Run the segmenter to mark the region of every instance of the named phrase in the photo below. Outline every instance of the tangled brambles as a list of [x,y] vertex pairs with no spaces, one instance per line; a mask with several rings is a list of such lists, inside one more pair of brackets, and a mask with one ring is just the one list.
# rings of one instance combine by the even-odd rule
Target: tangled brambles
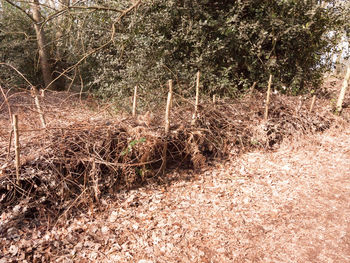
[[[22,137],[22,153],[21,176],[17,185],[15,167],[12,161],[4,162],[6,165],[2,167],[0,181],[0,208],[4,210],[19,205],[28,213],[38,212],[40,207],[56,215],[75,207],[80,207],[93,202],[98,202],[103,194],[117,192],[118,190],[138,186],[154,178],[161,178],[162,155],[163,145],[167,142],[167,168],[177,167],[198,169],[205,165],[209,159],[220,158],[258,147],[272,148],[286,137],[297,134],[321,131],[329,128],[334,117],[327,111],[317,114],[310,114],[306,106],[296,107],[298,98],[276,96],[270,106],[270,115],[267,123],[262,120],[264,105],[262,95],[257,94],[256,97],[229,103],[204,104],[200,105],[196,120],[192,119],[193,108],[189,107],[179,107],[172,110],[172,123],[168,136],[164,135],[161,117],[147,123],[128,117],[113,121],[108,118],[100,118],[96,120],[79,120],[64,127],[42,130],[33,138]],[[6,154],[2,154],[0,158],[6,161]]]

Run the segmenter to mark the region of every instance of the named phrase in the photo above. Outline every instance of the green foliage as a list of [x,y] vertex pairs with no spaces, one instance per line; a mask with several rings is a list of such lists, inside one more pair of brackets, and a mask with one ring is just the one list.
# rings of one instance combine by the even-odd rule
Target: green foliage
[[134,147],[139,144],[146,142],[146,138],[141,138],[138,140],[132,140],[129,144],[127,148],[121,152],[121,156],[123,156],[131,152],[132,152],[133,147]]
[[[112,10],[92,10],[70,9],[56,17],[49,8],[42,7],[42,15],[54,17],[42,25],[48,39],[51,54],[60,53],[59,59],[65,67],[81,62],[74,70],[67,72],[67,76],[74,80],[73,84],[83,84],[86,89],[93,90],[103,98],[109,99],[114,98],[119,103],[122,99],[131,95],[134,85],[139,85],[146,101],[156,100],[166,93],[165,83],[170,78],[174,80],[175,90],[185,96],[193,95],[194,89],[195,74],[199,69],[202,73],[201,83],[204,93],[237,96],[249,88],[255,80],[258,88],[265,88],[269,74],[274,74],[274,88],[278,89],[282,85],[288,87],[287,92],[294,94],[306,91],[312,85],[315,89],[320,83],[322,74],[332,66],[329,57],[341,36],[335,32],[348,29],[346,1],[330,1],[323,7],[315,1],[293,0],[247,0],[243,1],[221,0],[147,0],[117,23],[120,14]],[[0,20],[0,60],[10,61],[34,81],[38,82],[37,53],[33,36],[32,22],[22,13],[13,7],[7,6],[9,12],[3,10]],[[78,4],[90,6],[98,5],[123,10],[130,7],[130,1],[93,1]],[[64,33],[59,39],[55,38],[58,29]],[[29,38],[22,34],[6,34],[10,32],[26,32]],[[116,29],[112,39],[112,24]],[[106,44],[103,49],[98,48]]]
[[137,84],[149,91],[153,96],[159,92],[169,78],[173,79],[177,85],[177,91],[187,95],[194,81],[194,76],[197,69],[202,71],[202,82],[205,92],[233,96],[248,89],[255,80],[260,88],[265,88],[269,73],[274,75],[275,88],[285,85],[290,93],[296,94],[304,91],[311,86],[317,87],[320,83],[322,74],[329,69],[331,62],[325,56],[338,41],[337,35],[328,33],[338,28],[341,23],[339,16],[331,5],[324,9],[313,1],[290,0],[282,1],[219,1],[209,0],[205,1],[193,0],[152,0],[141,6],[138,11],[123,21],[112,45],[101,54],[102,63],[91,83],[104,94],[130,94],[130,89]]
[[[31,22],[27,19],[23,13],[4,2],[2,2],[2,8],[0,12],[0,62],[8,63],[15,67],[27,77],[30,81],[34,83],[38,81],[36,61],[37,52],[36,47],[35,40],[32,35],[35,35]],[[22,86],[24,82],[14,71],[7,67],[1,65],[0,72],[0,84],[5,84],[9,86]],[[24,83],[24,87],[26,87],[28,83]]]

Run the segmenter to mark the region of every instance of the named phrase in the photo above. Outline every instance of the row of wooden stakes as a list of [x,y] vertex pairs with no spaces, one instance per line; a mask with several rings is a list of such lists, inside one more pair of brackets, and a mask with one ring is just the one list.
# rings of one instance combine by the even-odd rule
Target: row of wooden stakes
[[[15,162],[17,183],[19,182],[20,174],[20,147],[19,140],[18,117],[15,113],[12,117],[12,123],[13,127],[10,138],[9,147],[11,146],[12,134],[14,134]],[[164,129],[165,133],[165,137],[167,137],[169,133],[170,123],[170,114],[172,105],[173,89],[173,84],[172,80],[168,80],[168,86],[169,88],[165,113],[165,124]],[[336,107],[336,113],[339,114],[341,113],[347,87],[350,76],[350,66],[348,66],[347,70],[340,93],[338,99]],[[32,87],[31,92],[36,106],[40,121],[42,125],[42,128],[46,129],[46,123],[44,113],[40,104],[38,92],[35,87]],[[198,114],[199,97],[200,85],[200,77],[201,73],[198,71],[196,75],[196,93],[192,123],[196,121]],[[268,116],[270,99],[272,82],[272,75],[270,75],[269,78],[267,91],[264,118],[265,122],[268,120]],[[162,155],[162,163],[161,170],[164,174],[166,167],[167,139],[165,140]],[[136,118],[137,106],[137,91],[138,87],[136,85],[134,91],[132,112],[132,116]],[[316,95],[314,95],[311,103],[309,111],[312,112],[315,104],[316,99]],[[216,98],[214,94],[213,99],[213,103],[215,103]],[[252,89],[254,89],[256,82],[254,82]]]
[[[348,66],[346,75],[344,79],[343,83],[338,99],[336,106],[336,113],[339,114],[341,113],[345,96],[346,90],[347,89],[350,76],[350,66]],[[168,85],[169,89],[168,94],[165,115],[165,134],[168,134],[170,125],[169,117],[172,103],[173,91],[173,84],[172,80],[168,80]],[[273,76],[271,74],[269,77],[265,107],[264,120],[267,121],[268,117],[269,108],[271,92],[272,80]],[[199,101],[200,74],[198,70],[196,77],[196,91],[195,104],[193,118],[195,120],[197,116]],[[134,90],[132,112],[132,116],[136,118],[137,112],[137,96],[138,86],[135,86]],[[310,114],[312,112],[316,101],[316,95],[313,95],[309,110]],[[216,95],[213,95],[213,102],[215,105],[216,99]],[[257,85],[255,81],[251,89],[253,89]]]

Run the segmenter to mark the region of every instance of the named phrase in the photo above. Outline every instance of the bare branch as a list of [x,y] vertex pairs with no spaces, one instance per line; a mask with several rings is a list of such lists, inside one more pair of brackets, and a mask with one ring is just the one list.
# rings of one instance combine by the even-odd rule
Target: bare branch
[[7,63],[1,62],[0,61],[0,65],[3,65],[11,68],[19,74],[30,86],[34,86],[20,71],[13,66]]
[[20,31],[16,32],[17,31],[11,32],[3,31],[1,32],[5,35],[13,35],[15,34],[20,35],[24,35],[27,40],[31,38],[30,37],[26,32],[18,32]]
[[125,11],[123,10],[122,10],[114,8],[102,6],[70,6],[66,8],[69,9],[82,9],[97,10],[110,11],[122,13]]
[[47,89],[57,80],[64,75],[72,70],[85,60],[86,58],[104,48],[110,44],[111,43],[112,43],[114,38],[116,29],[115,28],[117,23],[119,23],[122,19],[124,17],[134,9],[138,7],[141,4],[142,0],[138,0],[137,2],[127,9],[122,12],[116,21],[112,24],[111,35],[109,40],[105,43],[99,47],[96,48],[86,53],[78,62],[64,70],[44,88]]
[[35,18],[34,20],[33,16],[26,12],[27,11],[23,9],[19,6],[9,0],[5,0],[6,2],[18,9],[22,12],[35,23],[36,23]]

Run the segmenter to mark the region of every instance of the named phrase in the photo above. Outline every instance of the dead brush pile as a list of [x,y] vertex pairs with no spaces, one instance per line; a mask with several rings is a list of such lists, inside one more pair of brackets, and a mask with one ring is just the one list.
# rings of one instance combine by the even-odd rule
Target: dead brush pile
[[[13,160],[15,152],[11,151],[8,159],[6,150],[0,154],[0,159],[4,164],[0,170],[0,210],[5,211],[15,207],[22,215],[37,214],[43,210],[56,216],[69,211],[74,207],[81,207],[100,200],[105,193],[116,193],[118,190],[138,186],[150,180],[165,178],[160,170],[162,163],[162,151],[164,143],[168,143],[167,160],[167,167],[199,168],[206,164],[208,160],[233,155],[257,147],[272,148],[283,140],[286,136],[321,131],[329,128],[334,118],[329,110],[310,114],[307,109],[308,103],[300,104],[298,98],[274,96],[270,108],[270,116],[267,122],[263,122],[264,102],[263,95],[257,94],[252,97],[233,102],[220,102],[200,105],[196,121],[192,119],[193,107],[175,107],[172,111],[170,133],[166,138],[163,131],[163,116],[152,116],[150,121],[136,120],[130,117],[111,118],[103,117],[96,119],[82,118],[79,114],[79,119],[64,126],[34,131],[29,135],[21,135],[22,160],[20,174],[20,181],[16,185],[16,172]],[[7,132],[1,135],[2,145],[8,144]]]

